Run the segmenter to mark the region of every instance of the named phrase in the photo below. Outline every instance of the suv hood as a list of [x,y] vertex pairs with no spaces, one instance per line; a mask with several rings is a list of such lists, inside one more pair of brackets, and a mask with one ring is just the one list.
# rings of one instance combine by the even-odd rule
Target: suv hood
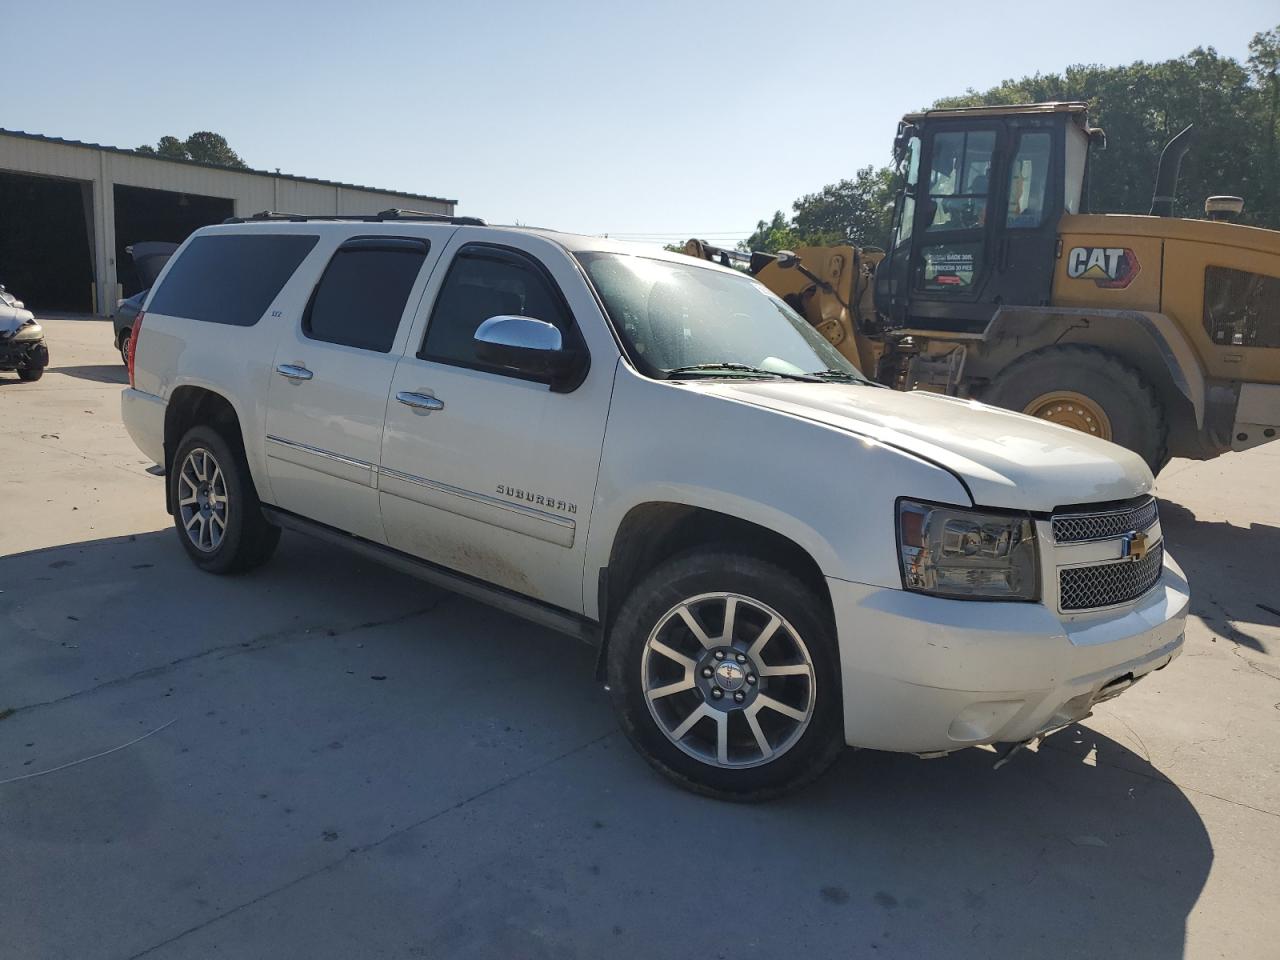
[[976,505],[1049,513],[1057,507],[1125,499],[1150,492],[1154,481],[1145,461],[1127,449],[1062,426],[980,403],[921,392],[904,393],[867,385],[815,384],[786,381],[716,381],[690,382],[693,389],[823,424],[903,450],[948,469],[967,485]]

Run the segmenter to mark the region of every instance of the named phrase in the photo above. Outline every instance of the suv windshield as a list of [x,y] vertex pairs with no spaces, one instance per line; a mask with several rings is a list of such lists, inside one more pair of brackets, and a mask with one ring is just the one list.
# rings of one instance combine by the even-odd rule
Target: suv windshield
[[784,302],[750,277],[699,266],[639,256],[593,252],[576,254],[586,270],[630,355],[648,375],[664,377],[769,377],[810,379],[809,375],[868,382],[846,358]]

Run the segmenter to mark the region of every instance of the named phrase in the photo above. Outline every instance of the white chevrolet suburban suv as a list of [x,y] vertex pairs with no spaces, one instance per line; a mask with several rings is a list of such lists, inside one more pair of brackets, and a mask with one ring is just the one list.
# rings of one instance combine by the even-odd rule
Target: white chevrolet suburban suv
[[1189,586],[1163,547],[1151,472],[1134,453],[1063,427],[973,402],[874,386],[785,303],[743,272],[595,238],[393,211],[367,218],[306,218],[272,214],[198,230],[168,263],[134,325],[122,418],[139,448],[164,468],[178,538],[196,565],[214,574],[248,570],[270,557],[282,527],[308,533],[601,646],[600,665],[625,733],[651,764],[684,786],[723,798],[763,799],[813,780],[846,745],[936,755],[975,745],[1021,743],[1073,722],[1181,652]]

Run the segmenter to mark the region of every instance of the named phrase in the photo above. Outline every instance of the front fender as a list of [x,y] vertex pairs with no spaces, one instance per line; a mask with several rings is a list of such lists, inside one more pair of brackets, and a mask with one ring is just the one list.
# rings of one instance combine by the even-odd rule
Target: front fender
[[617,533],[630,510],[647,503],[672,503],[711,510],[762,526],[794,542],[808,553],[825,576],[888,587],[900,587],[894,501],[901,495],[962,505],[971,503],[963,485],[953,475],[906,452],[826,425],[699,390],[697,384],[650,380],[621,364],[616,375],[595,499],[589,524],[584,572],[584,604],[590,617],[598,614],[597,578],[600,568],[607,567]]

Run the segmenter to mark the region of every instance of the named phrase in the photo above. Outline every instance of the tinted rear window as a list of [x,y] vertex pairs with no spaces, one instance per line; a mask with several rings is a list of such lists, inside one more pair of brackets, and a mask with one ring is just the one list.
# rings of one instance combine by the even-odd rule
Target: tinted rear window
[[390,351],[411,291],[427,253],[427,243],[418,240],[394,238],[359,238],[343,244],[330,261],[314,293],[303,322],[304,331],[309,338],[386,353]]
[[230,325],[251,326],[257,322],[297,268],[318,241],[318,236],[295,234],[277,235],[208,235],[195,238],[180,254],[157,290],[149,308],[150,312]]

